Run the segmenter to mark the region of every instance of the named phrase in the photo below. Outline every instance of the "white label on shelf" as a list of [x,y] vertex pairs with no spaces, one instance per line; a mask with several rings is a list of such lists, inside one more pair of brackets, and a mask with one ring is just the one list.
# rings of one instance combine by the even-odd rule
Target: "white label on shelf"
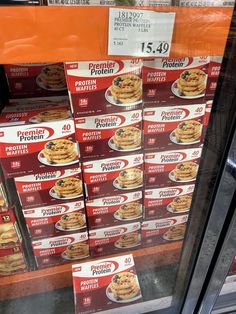
[[143,57],[147,56],[160,57],[168,57],[170,53],[172,37],[175,19],[175,13],[170,12],[166,13],[149,10],[138,10],[115,8],[109,8],[109,22],[108,55],[137,56]]

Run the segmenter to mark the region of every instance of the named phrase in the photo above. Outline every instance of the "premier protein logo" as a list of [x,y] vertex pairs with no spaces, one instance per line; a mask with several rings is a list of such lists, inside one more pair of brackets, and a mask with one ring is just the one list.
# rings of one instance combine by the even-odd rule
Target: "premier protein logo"
[[162,64],[162,68],[182,68],[186,67],[191,63],[189,58],[181,58],[173,59],[169,58],[165,58],[161,60]]
[[92,265],[91,267],[91,271],[93,276],[98,275],[106,274],[115,272],[118,269],[119,265],[116,261],[103,261],[105,262],[101,262],[96,265]]
[[120,204],[124,202],[129,198],[125,196],[113,196],[115,197],[106,198],[102,199],[102,202],[104,206],[106,205],[110,206],[108,205],[113,205]]
[[185,159],[186,159],[187,155],[186,153],[180,152],[173,152],[166,154],[162,154],[160,158],[160,161],[163,163],[172,163],[179,162]]
[[21,130],[17,131],[17,134],[16,134],[19,139],[20,143],[21,142],[38,141],[45,140],[49,138],[54,134],[54,130],[52,128],[46,127],[30,127],[25,130]]
[[113,74],[119,71],[119,64],[116,62],[108,60],[108,61],[101,62],[95,63],[89,63],[88,66],[88,70],[90,71],[90,75],[92,76],[96,76],[109,74]]
[[59,177],[61,173],[60,171],[56,171],[54,172],[50,172],[38,174],[37,173],[34,177],[36,182],[37,181],[48,180],[55,179]]
[[182,193],[182,189],[178,188],[174,188],[172,189],[164,190],[160,191],[159,196],[160,194],[160,197],[166,198],[176,196],[181,194]]
[[53,240],[49,241],[49,246],[52,247],[56,247],[65,246],[69,245],[74,242],[74,238],[70,237],[64,237],[66,238],[56,239],[58,240]]
[[118,228],[113,230],[107,231],[104,232],[104,236],[107,237],[112,237],[120,235],[125,233],[126,231],[127,233],[127,228],[123,227],[124,228]]
[[125,122],[125,118],[123,116],[119,115],[111,115],[109,116],[108,116],[100,118],[99,117],[95,119],[95,126],[97,129],[102,128],[107,128],[116,127],[121,125]]
[[127,161],[122,159],[117,159],[119,160],[114,160],[107,162],[102,163],[101,166],[101,170],[104,171],[112,171],[119,170],[125,167],[128,163]]
[[163,110],[161,113],[161,120],[164,121],[173,121],[180,120],[184,119],[189,116],[190,111],[188,109],[182,108],[173,108],[175,109],[171,109],[168,111]]
[[161,228],[168,227],[175,224],[176,222],[176,220],[174,219],[170,220],[168,220],[160,222],[156,222],[155,225],[155,227],[156,229]]
[[42,209],[42,215],[43,217],[48,216],[54,216],[54,215],[66,213],[69,209],[69,206],[65,205],[66,206],[62,206],[58,205],[59,206],[56,206],[49,208]]

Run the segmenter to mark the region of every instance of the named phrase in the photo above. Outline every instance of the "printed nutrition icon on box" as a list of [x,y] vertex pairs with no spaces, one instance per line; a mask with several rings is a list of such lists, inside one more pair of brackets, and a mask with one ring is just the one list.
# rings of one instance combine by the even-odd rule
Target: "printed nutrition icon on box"
[[75,313],[77,314],[92,313],[101,311],[105,311],[119,307],[131,304],[142,302],[142,295],[137,274],[135,268],[133,256],[130,254],[117,257],[103,259],[85,263],[73,265],[72,268],[73,281],[75,304]]
[[124,60],[112,61],[114,60],[79,62],[69,62],[65,63],[66,77],[72,105],[75,117],[86,116],[110,113],[140,109],[142,108],[142,80],[141,76],[142,66],[142,60]]

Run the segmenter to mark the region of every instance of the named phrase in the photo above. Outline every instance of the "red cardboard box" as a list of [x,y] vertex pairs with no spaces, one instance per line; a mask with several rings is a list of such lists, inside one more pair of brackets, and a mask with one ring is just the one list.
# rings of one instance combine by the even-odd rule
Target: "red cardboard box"
[[127,193],[105,197],[86,201],[86,209],[87,215],[89,230],[113,226],[117,225],[124,224],[135,221],[141,221],[143,216],[143,195],[142,191],[137,191],[135,192]]
[[145,155],[145,188],[160,187],[178,185],[182,183],[190,183],[195,181],[198,171],[198,167],[200,160],[202,149],[200,148],[190,148],[192,149],[178,150],[157,152],[147,153]]
[[148,221],[142,222],[142,246],[144,247],[155,246],[167,243],[171,241],[178,241],[183,240],[185,234],[186,224],[188,219],[188,215],[179,216],[167,218]]
[[165,187],[157,189],[149,189],[145,190],[144,195],[144,214],[145,220],[150,220],[164,218],[172,216],[177,214],[181,214],[189,212],[191,206],[192,198],[192,194],[194,190],[195,185],[185,185],[179,186]]
[[43,268],[67,263],[71,263],[72,261],[87,258],[89,254],[88,235],[86,231],[82,233],[76,233],[69,235],[55,237],[38,240],[32,242],[33,251],[34,253],[36,262],[39,268]]
[[215,57],[211,57],[210,60],[208,72],[208,79],[206,91],[206,100],[213,100],[215,93],[217,85],[218,78],[220,73],[221,66],[223,57],[221,56],[213,56]]
[[197,104],[199,105],[159,107],[149,108],[144,109],[144,148],[148,151],[152,150],[175,149],[179,149],[182,147],[186,148],[186,146],[191,147],[201,142],[202,130],[206,104]]
[[126,153],[133,152],[140,152],[142,148],[142,110],[135,110],[137,111],[132,111],[114,114],[84,117],[75,119],[76,137],[79,144],[80,154],[82,160],[89,160],[97,158],[104,158],[112,156],[119,156]]
[[18,104],[6,107],[5,111],[2,112],[0,116],[0,122],[1,126],[7,126],[27,124],[31,124],[64,120],[73,117],[71,116],[70,107],[68,101],[64,101],[59,102],[45,101],[39,102],[40,103],[35,102],[35,108],[33,109],[34,104],[24,103],[18,103]]
[[123,191],[127,191],[127,192],[140,189],[143,185],[143,154],[138,154],[136,155],[129,155],[125,156],[117,157],[86,162],[82,164],[83,175],[87,196],[92,199],[93,198],[107,196],[115,194],[119,194]]
[[69,62],[65,63],[65,69],[67,82],[74,114],[74,117],[104,114],[130,110],[142,109],[142,81],[141,77],[142,61],[136,59],[136,60],[115,61],[113,60],[97,61]]
[[4,68],[8,83],[11,98],[24,97],[33,97],[61,95],[67,95],[67,89],[63,63],[40,63],[38,64],[16,64],[4,65]]
[[[87,314],[101,311],[105,311],[119,307],[140,302],[142,302],[142,296],[133,258],[132,254],[121,256],[79,264],[73,265],[72,268],[73,281],[75,305],[75,314]],[[125,308],[123,313],[126,313]],[[125,291],[123,288],[125,285]]]
[[3,171],[5,178],[9,178],[35,173],[42,171],[53,171],[53,168],[58,167],[70,166],[79,162],[78,157],[78,148],[75,139],[75,133],[74,122],[71,118],[66,120],[40,123],[36,123],[32,125],[25,124],[27,125],[7,126],[1,127],[0,136],[0,158]]
[[93,257],[108,255],[114,254],[120,252],[127,250],[136,249],[141,245],[141,226],[140,222],[135,222],[137,223],[132,223],[124,225],[106,228],[94,230],[89,231],[89,243],[91,255]]
[[83,199],[83,189],[81,172],[81,168],[70,168],[68,169],[64,169],[47,172],[44,172],[26,176],[15,178],[15,182],[20,201],[22,205],[23,209],[33,208],[37,207],[41,207],[47,205],[53,205],[62,203],[66,203],[69,201],[78,201]]
[[206,90],[207,78],[209,61],[209,57],[189,57],[172,59],[174,58],[159,58],[144,61],[143,72],[143,100],[146,107],[158,106],[162,105],[167,106],[172,105],[197,104],[204,103],[204,98]]
[[71,202],[48,206],[23,210],[23,213],[31,238],[35,240],[37,239],[69,234],[77,232],[85,232],[87,227],[84,204],[83,200],[81,201]]
[[42,97],[26,98],[13,99],[9,99],[9,102],[5,104],[5,106],[2,111],[2,113],[11,112],[22,112],[27,111],[42,110],[46,110],[49,108],[54,109],[52,108],[57,109],[63,107],[70,106],[69,101],[69,97],[67,96],[51,96],[46,97]]

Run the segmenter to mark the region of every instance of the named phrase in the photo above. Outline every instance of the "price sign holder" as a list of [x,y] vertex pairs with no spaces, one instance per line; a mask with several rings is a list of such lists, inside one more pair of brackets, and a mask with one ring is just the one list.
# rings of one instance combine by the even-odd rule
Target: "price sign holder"
[[108,55],[113,55],[145,57],[168,57],[170,53],[172,37],[175,20],[175,13],[169,12],[158,12],[150,10],[136,10],[132,9],[110,8],[109,11],[109,22],[108,45]]

